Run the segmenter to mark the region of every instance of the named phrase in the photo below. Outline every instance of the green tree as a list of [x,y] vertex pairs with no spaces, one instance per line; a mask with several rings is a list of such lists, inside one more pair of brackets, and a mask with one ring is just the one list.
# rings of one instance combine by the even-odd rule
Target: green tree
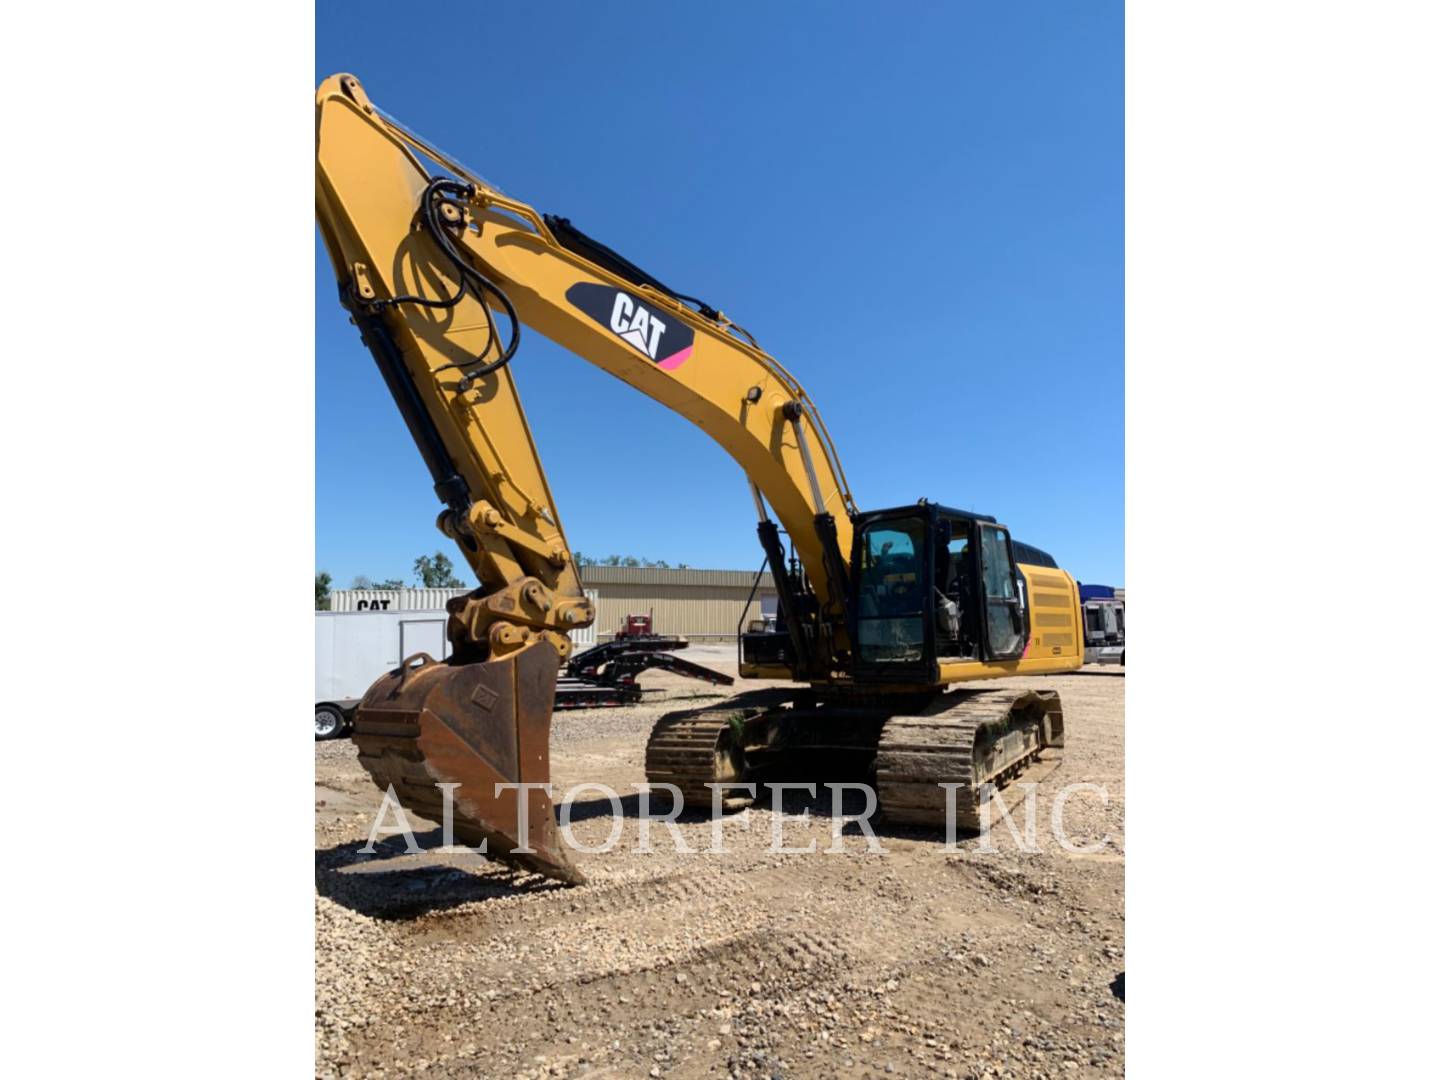
[[464,583],[454,574],[453,565],[448,557],[440,551],[436,551],[432,556],[421,556],[415,560],[414,571],[421,587],[430,588],[455,588],[464,587]]
[[[576,567],[593,566],[638,567],[668,569],[672,569],[672,564],[663,559],[653,559],[628,555],[611,554],[598,559],[577,550],[572,553]],[[673,566],[679,569],[690,569],[689,564],[681,562]]]
[[330,607],[330,589],[332,578],[330,574],[322,571],[315,575],[315,611],[328,611]]
[[398,590],[406,587],[405,582],[400,579],[386,579],[373,587],[384,590]]
[[[593,566],[638,567],[668,569],[672,568],[672,564],[663,559],[653,559],[628,555],[611,554],[598,559],[578,551],[573,552],[574,561],[577,566]],[[679,563],[673,568],[688,569],[690,564]]]
[[356,575],[352,580],[350,588],[370,590],[376,587],[372,581],[367,575]]

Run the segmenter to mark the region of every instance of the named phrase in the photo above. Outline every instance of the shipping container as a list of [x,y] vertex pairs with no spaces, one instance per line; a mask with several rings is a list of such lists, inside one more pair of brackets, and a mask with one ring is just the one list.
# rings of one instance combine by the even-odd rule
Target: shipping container
[[466,588],[403,588],[393,590],[371,589],[348,589],[334,590],[331,594],[330,612],[375,611],[413,611],[436,610],[443,611],[448,600],[455,596],[464,595],[473,590]]

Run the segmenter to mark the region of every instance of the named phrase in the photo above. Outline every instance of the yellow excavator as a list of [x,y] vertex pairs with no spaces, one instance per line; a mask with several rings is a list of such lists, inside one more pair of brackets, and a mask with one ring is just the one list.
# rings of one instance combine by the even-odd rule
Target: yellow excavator
[[794,377],[721,311],[668,287],[570,223],[507,196],[373,105],[355,76],[326,78],[317,91],[317,218],[345,307],[374,358],[435,483],[441,531],[458,545],[480,587],[448,604],[449,659],[410,656],[368,690],[356,713],[353,738],[370,777],[409,810],[436,822],[450,816],[456,838],[518,867],[572,883],[584,880],[560,844],[549,786],[549,731],[557,674],[573,649],[568,634],[594,620],[520,401],[514,364],[523,326],[534,330],[697,424],[740,464],[755,500],[760,543],[780,600],[774,628],[742,635],[740,675],[787,683],[659,719],[646,746],[649,783],[674,785],[689,806],[735,808],[747,801],[741,783],[845,771],[871,779],[886,820],[924,825],[975,825],[984,784],[1002,785],[1054,769],[1063,745],[1063,713],[1055,691],[956,689],[985,678],[1073,671],[1084,662],[1076,581],[1043,552],[1014,541],[996,519],[927,502],[868,512],[857,508],[818,410]]

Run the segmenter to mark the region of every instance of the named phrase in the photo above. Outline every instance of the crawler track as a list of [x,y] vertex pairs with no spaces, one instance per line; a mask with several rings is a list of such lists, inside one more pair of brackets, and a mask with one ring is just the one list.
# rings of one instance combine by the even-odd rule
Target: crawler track
[[955,789],[955,821],[959,829],[979,829],[981,796],[986,783],[1000,788],[1024,777],[1037,779],[1058,764],[1063,740],[1063,716],[1058,694],[1052,691],[988,691],[964,695],[963,700],[925,715],[891,717],[884,723],[876,758],[876,776],[879,801],[887,821],[943,828],[946,824],[947,789],[941,785],[958,785]]
[[[645,764],[647,781],[652,784],[672,784],[680,790],[687,808],[709,810],[713,796],[706,784],[741,782],[744,778],[744,754],[736,739],[736,728],[762,716],[785,699],[773,692],[762,691],[737,697],[723,705],[666,714],[657,721],[647,742]],[[740,809],[751,801],[742,791],[724,797],[724,809]]]
[[689,714],[669,714],[658,721],[648,741],[646,751],[646,777],[650,784],[672,784],[680,789],[686,806],[696,809],[710,806],[713,795],[708,783],[739,782],[742,775],[741,760],[733,747],[733,729],[730,721],[735,709]]
[[[668,714],[655,723],[646,749],[646,775],[651,784],[670,783],[679,788],[688,808],[707,809],[713,794],[706,784],[772,779],[783,776],[829,779],[821,773],[842,763],[833,755],[846,753],[853,773],[856,754],[872,762],[879,804],[886,821],[944,829],[947,824],[947,786],[954,787],[956,828],[969,831],[980,828],[980,804],[988,783],[1001,790],[1019,780],[1038,780],[1058,766],[1063,742],[1063,715],[1058,694],[1052,691],[1002,690],[946,693],[915,714],[887,713],[879,709],[790,707],[786,694],[746,695],[723,705]],[[738,809],[751,801],[742,792],[726,798],[725,809]]]

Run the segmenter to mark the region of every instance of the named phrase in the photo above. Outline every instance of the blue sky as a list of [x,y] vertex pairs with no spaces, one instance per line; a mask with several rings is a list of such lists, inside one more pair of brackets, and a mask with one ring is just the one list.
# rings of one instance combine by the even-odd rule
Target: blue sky
[[[1020,539],[1048,550],[1081,581],[1124,584],[1123,269],[1123,4],[1117,3],[894,4],[818,3],[456,5],[430,16],[404,4],[317,3],[317,77],[348,70],[381,107],[514,196],[572,221],[679,291],[702,297],[748,328],[805,386],[822,411],[862,510],[928,499],[997,516]],[[753,507],[739,466],[687,421],[532,332],[512,364],[572,548],[723,568],[759,566]],[[316,234],[317,565],[345,587],[355,575],[410,578],[415,556],[440,549],[468,570],[432,523],[439,508],[422,464],[371,360],[335,299],[335,281]]]

